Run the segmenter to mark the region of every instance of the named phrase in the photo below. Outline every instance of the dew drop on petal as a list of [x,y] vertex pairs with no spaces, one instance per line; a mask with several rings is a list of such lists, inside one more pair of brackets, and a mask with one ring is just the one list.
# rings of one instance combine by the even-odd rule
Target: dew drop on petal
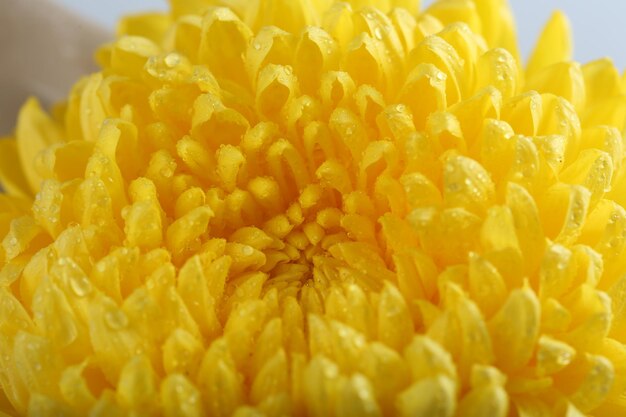
[[254,253],[254,249],[250,246],[246,245],[243,245],[241,249],[241,253],[245,256],[250,256]]
[[128,318],[124,312],[120,310],[112,310],[105,312],[104,317],[105,323],[113,330],[121,330],[128,326]]
[[175,53],[170,53],[165,57],[164,61],[166,65],[170,68],[173,68],[179,64],[181,59],[179,54]]
[[73,292],[79,297],[85,297],[91,293],[93,288],[89,280],[85,277],[72,277],[70,280],[70,286]]

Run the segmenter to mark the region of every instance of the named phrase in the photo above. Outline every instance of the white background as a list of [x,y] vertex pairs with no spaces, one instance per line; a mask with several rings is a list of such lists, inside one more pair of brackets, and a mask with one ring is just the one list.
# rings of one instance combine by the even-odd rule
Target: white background
[[[610,56],[619,68],[626,68],[626,1],[618,0],[509,0],[513,8],[517,21],[518,34],[522,52],[527,57],[543,26],[554,9],[563,10],[570,18],[574,32],[576,60],[585,62],[606,56]],[[151,9],[156,10],[166,9],[167,5],[166,0],[55,0],[112,29],[121,14]],[[423,5],[433,1],[422,0]]]

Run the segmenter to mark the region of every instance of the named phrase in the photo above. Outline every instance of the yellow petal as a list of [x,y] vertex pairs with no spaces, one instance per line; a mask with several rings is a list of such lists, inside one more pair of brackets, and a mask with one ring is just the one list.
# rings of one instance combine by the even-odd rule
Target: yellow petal
[[339,392],[335,409],[335,415],[338,417],[364,416],[371,417],[377,417],[382,415],[375,398],[373,390],[369,380],[360,374],[356,374],[345,381]]
[[459,0],[453,1],[436,2],[425,11],[437,18],[445,25],[457,22],[464,22],[469,25],[473,32],[480,33],[482,27],[475,2],[468,0]]
[[89,307],[89,325],[91,342],[97,359],[106,365],[104,371],[109,381],[116,381],[123,367],[130,358],[134,356],[146,341],[130,326],[128,316],[110,298],[100,295]]
[[469,278],[470,292],[471,296],[486,317],[489,318],[501,306],[505,299],[506,291],[506,285],[501,275],[495,267],[487,260],[475,253],[470,253],[469,258]]
[[594,205],[603,196],[605,192],[610,191],[613,174],[613,165],[611,157],[605,152],[595,149],[588,149],[580,153],[577,159],[564,170],[559,176],[562,181],[567,183],[584,185],[591,193],[591,200],[590,204]]
[[125,410],[118,405],[114,393],[109,389],[104,390],[102,394],[90,412],[91,415],[95,417],[122,416]]
[[489,0],[485,1],[474,1],[477,12],[481,20],[481,29],[482,35],[487,43],[491,47],[498,47],[507,49],[513,56],[517,62],[520,62],[516,30],[516,26],[512,12],[507,1],[503,0]]
[[446,86],[448,77],[446,74],[430,63],[420,63],[416,68],[411,71],[405,83],[400,92],[400,101],[408,105],[412,112],[415,125],[418,129],[425,125],[428,115],[438,110],[442,110],[446,108],[447,104]]
[[60,389],[64,399],[70,406],[75,408],[81,412],[88,412],[95,403],[96,402],[96,398],[88,386],[87,381],[83,373],[87,365],[86,360],[83,363],[71,366],[64,370],[59,383]]
[[540,70],[552,64],[564,61],[570,61],[572,54],[571,33],[569,21],[561,11],[557,11],[551,17],[544,29],[528,62],[527,69],[527,75],[532,76]]
[[311,25],[317,25],[316,17],[317,13],[314,12],[313,7],[314,2],[299,0],[292,1],[282,0],[275,2],[258,2],[251,7],[246,6],[246,21],[255,31],[264,26],[277,26],[292,33],[296,32],[301,28]]
[[502,111],[502,120],[509,123],[515,133],[524,135],[535,136],[539,127],[543,113],[543,105],[541,97],[537,92],[530,91],[511,98],[505,101]]
[[257,87],[256,104],[259,114],[269,120],[276,121],[280,121],[283,116],[281,112],[285,109],[288,102],[298,94],[298,87],[297,82],[293,74],[293,69],[289,66],[278,65],[270,64],[262,69],[259,73],[257,81]]
[[128,35],[131,36],[141,36],[149,39],[157,43],[162,41],[166,32],[171,24],[171,18],[167,14],[157,13],[151,13],[147,14],[143,14],[127,16],[120,21],[117,26],[117,32],[118,36]]
[[[45,329],[46,336],[58,347],[65,347],[74,341],[78,336],[78,324],[76,316],[67,299],[61,290],[48,279],[41,283],[34,295],[33,301],[35,318],[35,322],[40,328]],[[92,290],[92,285],[85,276],[81,278],[71,281],[72,288],[78,293],[86,295]]]
[[198,379],[205,407],[212,415],[223,417],[231,416],[236,409],[242,402],[242,382],[241,378],[235,368],[231,358],[227,351],[227,345],[222,338],[214,342],[206,353],[199,371]]
[[303,376],[304,380],[304,384],[303,388],[305,396],[305,402],[308,412],[315,417],[320,417],[332,415],[334,411],[332,407],[335,394],[334,385],[339,377],[338,368],[334,363],[322,356],[314,356],[307,365]]
[[397,393],[408,386],[410,373],[403,358],[395,351],[380,343],[375,342],[368,345],[362,353],[359,367],[361,372],[369,379],[369,383],[373,389],[380,409],[384,413],[392,413],[394,409],[394,403]]
[[63,141],[63,134],[60,128],[41,108],[39,102],[35,99],[30,99],[24,105],[20,111],[17,124],[16,133],[17,148],[19,159],[24,170],[24,174],[32,192],[38,192],[42,178],[39,172],[34,168],[39,154],[47,147]]
[[582,383],[571,397],[573,404],[583,412],[590,412],[603,402],[609,392],[614,380],[614,365],[608,360],[601,356],[589,355],[587,359],[589,363],[589,370]]
[[175,257],[180,257],[191,250],[193,245],[198,243],[198,239],[207,229],[209,221],[213,216],[212,210],[207,206],[202,206],[192,211],[176,221],[167,229],[166,235],[166,239],[168,246]]
[[288,392],[288,379],[287,358],[284,351],[281,349],[263,365],[254,379],[250,393],[253,404],[259,404],[266,398],[282,393]]
[[619,95],[623,92],[620,75],[617,69],[609,58],[603,58],[598,60],[590,62],[582,66],[582,71],[584,79],[587,100],[592,105],[614,96]]
[[167,417],[174,417],[178,416],[185,417],[200,417],[203,415],[201,395],[197,388],[184,376],[178,374],[168,375],[162,382],[160,390],[160,395],[163,406],[164,415]]
[[194,375],[200,363],[202,357],[203,347],[201,343],[190,333],[180,328],[172,332],[163,345],[163,363],[165,371],[169,374]]
[[441,147],[443,151],[451,149],[457,149],[463,152],[468,148],[459,122],[455,115],[448,112],[436,112],[429,115],[426,124],[426,128],[431,134],[431,139]]
[[31,396],[28,407],[28,416],[46,416],[61,415],[71,413],[67,406],[51,397],[37,393],[36,393]]
[[578,110],[582,109],[585,105],[586,96],[584,79],[580,64],[567,62],[558,62],[538,70],[526,79],[525,90],[534,90],[548,93],[552,93],[566,99]]
[[13,357],[19,375],[26,385],[31,387],[41,394],[48,395],[53,398],[59,396],[58,381],[62,371],[63,363],[59,354],[45,338],[21,331],[15,337]]
[[350,42],[344,59],[344,63],[346,70],[358,85],[367,84],[375,86],[391,87],[389,84],[391,81],[389,77],[390,67],[385,57],[385,47],[381,40],[366,33],[362,33]]
[[537,370],[540,375],[549,375],[557,372],[569,365],[576,355],[575,349],[565,343],[542,334],[538,341],[537,364],[538,362]]
[[575,347],[580,348],[587,348],[595,345],[601,340],[607,336],[611,326],[612,316],[612,306],[609,297],[606,293],[595,289],[590,284],[583,284],[570,293],[564,300],[564,304],[572,314],[572,331],[565,335],[564,340]]
[[321,29],[313,27],[308,27],[302,34],[295,49],[296,53],[296,63],[295,70],[299,80],[302,91],[310,94],[317,92],[322,74],[330,70],[334,70],[339,69],[339,48],[335,40],[325,31]]
[[495,386],[486,386],[472,389],[469,393],[464,396],[459,405],[458,415],[464,417],[474,417],[485,416],[504,417],[507,415],[509,407],[507,392],[503,387]]
[[117,387],[117,394],[120,405],[144,415],[149,415],[153,413],[155,406],[157,393],[156,377],[149,361],[145,356],[136,356],[128,361],[122,370]]
[[505,303],[498,313],[491,319],[489,325],[495,354],[497,362],[503,369],[515,369],[524,366],[530,359],[535,347],[539,331],[539,318],[540,306],[536,295],[529,287],[513,290]]
[[477,213],[482,213],[493,199],[495,191],[494,185],[488,172],[477,162],[471,159],[461,156],[454,156],[447,159],[444,171],[444,200],[447,206],[452,207],[462,207],[470,211]]
[[411,53],[409,59],[409,64],[411,69],[416,68],[421,63],[431,63],[444,73],[446,81],[446,97],[448,105],[454,104],[462,99],[462,94],[465,81],[461,59],[457,52],[448,42],[437,36],[429,36],[419,43]]
[[18,153],[18,149],[16,140],[7,138],[8,139],[0,139],[0,183],[5,191],[10,195],[21,197],[31,197],[33,192],[20,162],[20,156]]
[[[240,20],[230,8],[216,8],[205,14],[202,24],[202,30],[199,54],[200,62],[206,63],[217,78],[225,78],[230,79],[244,86],[248,86],[248,79],[243,62],[248,43],[252,37],[252,30]],[[224,43],[230,46],[224,49]]]
[[456,371],[454,363],[449,353],[440,345],[429,337],[423,336],[415,336],[409,346],[405,347],[404,355],[412,375],[413,381],[418,381],[422,379],[435,376],[440,374],[446,376],[452,380],[456,379]]
[[508,50],[502,49],[493,49],[488,51],[480,57],[478,61],[477,78],[477,89],[491,85],[497,88],[505,99],[515,96],[520,86],[521,81],[519,76],[517,62]]
[[455,393],[455,386],[453,381],[447,377],[443,376],[437,376],[423,379],[413,384],[411,387],[399,394],[397,402],[398,415],[404,417],[453,417],[456,408]]

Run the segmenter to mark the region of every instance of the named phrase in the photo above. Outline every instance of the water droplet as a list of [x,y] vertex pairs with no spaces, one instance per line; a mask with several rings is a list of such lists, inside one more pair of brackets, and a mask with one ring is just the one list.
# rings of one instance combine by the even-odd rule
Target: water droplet
[[123,311],[117,309],[108,311],[104,314],[104,318],[107,325],[113,330],[120,330],[124,328],[128,325],[128,319],[126,315]]
[[254,253],[254,249],[250,246],[246,245],[243,245],[241,249],[241,253],[245,256],[250,256]]
[[563,260],[559,260],[556,265],[556,269],[562,271],[566,269],[568,265],[567,261]]
[[440,81],[444,81],[446,78],[446,74],[442,72],[438,72],[436,76],[436,79]]
[[178,65],[179,65],[181,58],[179,54],[177,53],[170,53],[165,57],[164,61],[166,65],[170,68],[172,68]]
[[262,50],[261,49],[261,44],[258,42],[254,42],[253,44],[253,48],[258,51]]
[[92,289],[92,285],[87,278],[83,276],[84,277],[73,277],[70,281],[70,285],[74,293],[79,297],[84,297],[91,293]]
[[381,28],[380,27],[376,27],[374,30],[374,35],[376,39],[381,40],[383,39],[383,33]]
[[562,352],[557,356],[556,361],[558,365],[564,366],[570,363],[572,358],[572,354],[569,352]]

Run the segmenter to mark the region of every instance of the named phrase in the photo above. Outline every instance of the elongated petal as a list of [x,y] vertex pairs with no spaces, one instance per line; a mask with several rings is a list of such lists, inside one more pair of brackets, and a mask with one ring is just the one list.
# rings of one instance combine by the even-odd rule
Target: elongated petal
[[546,25],[529,60],[527,68],[527,73],[532,76],[540,70],[552,64],[570,60],[572,53],[571,36],[569,23],[563,12],[555,12]]

